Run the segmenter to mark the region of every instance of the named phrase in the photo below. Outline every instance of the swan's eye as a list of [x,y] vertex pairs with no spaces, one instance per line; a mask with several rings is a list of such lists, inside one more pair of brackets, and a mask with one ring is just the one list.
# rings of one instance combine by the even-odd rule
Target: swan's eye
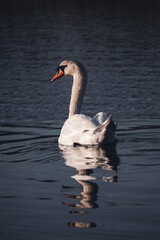
[[68,66],[66,65],[61,65],[63,66],[58,66],[57,71],[58,73],[60,69],[64,72],[64,69]]

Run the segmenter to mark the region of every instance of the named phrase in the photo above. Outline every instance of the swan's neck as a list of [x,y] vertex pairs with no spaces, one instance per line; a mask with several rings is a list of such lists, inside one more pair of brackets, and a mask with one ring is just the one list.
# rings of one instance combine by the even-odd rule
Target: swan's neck
[[73,82],[71,96],[69,110],[69,117],[70,117],[75,114],[79,114],[81,109],[81,106],[83,99],[86,87],[87,81],[87,77],[85,73],[82,73],[78,68],[77,70],[73,76]]

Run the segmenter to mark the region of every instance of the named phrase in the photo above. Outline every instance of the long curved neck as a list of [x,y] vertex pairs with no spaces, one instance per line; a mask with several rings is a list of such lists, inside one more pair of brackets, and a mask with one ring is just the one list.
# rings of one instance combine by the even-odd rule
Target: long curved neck
[[71,96],[69,110],[69,117],[70,117],[75,114],[79,114],[81,109],[81,106],[85,92],[86,87],[87,83],[87,78],[86,74],[81,71],[79,70],[81,69],[77,69],[77,70],[73,76],[73,82]]

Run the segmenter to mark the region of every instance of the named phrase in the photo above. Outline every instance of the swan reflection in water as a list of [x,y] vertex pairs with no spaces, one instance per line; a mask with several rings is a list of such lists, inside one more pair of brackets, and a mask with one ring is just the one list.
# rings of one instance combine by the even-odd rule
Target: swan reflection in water
[[[108,176],[103,176],[102,179],[103,181],[112,182],[118,182],[118,175],[117,177],[118,171],[119,159],[116,152],[116,145],[112,144],[105,148],[95,147],[85,147],[79,146],[73,147],[63,146],[59,146],[62,151],[63,156],[65,160],[65,164],[70,167],[74,168],[79,172],[70,178],[74,178],[83,188],[83,191],[78,195],[64,194],[66,198],[77,199],[81,201],[78,203],[70,203],[62,202],[62,204],[73,208],[77,208],[68,212],[71,214],[86,214],[88,209],[99,208],[98,204],[96,203],[97,199],[98,187],[97,183],[93,182],[96,178],[93,174],[95,168],[101,168],[107,172]],[[84,228],[96,227],[96,223],[92,222],[81,222],[75,221],[77,222],[69,222],[65,225],[72,227],[80,227]],[[65,186],[62,186],[63,191],[70,187]]]

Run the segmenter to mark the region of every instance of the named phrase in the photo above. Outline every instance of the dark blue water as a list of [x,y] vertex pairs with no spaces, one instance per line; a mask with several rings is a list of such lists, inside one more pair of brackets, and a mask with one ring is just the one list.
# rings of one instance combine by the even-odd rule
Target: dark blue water
[[[4,240],[61,239],[159,239],[160,207],[160,179],[159,175],[160,169],[159,147],[160,125],[159,119],[160,115],[159,101],[160,83],[160,7],[158,1],[136,1],[128,3],[124,1],[103,1],[98,2],[82,1],[17,1],[1,1],[0,7],[0,144],[0,238]],[[95,148],[63,148],[58,146],[57,140],[63,123],[67,117],[72,83],[72,78],[68,77],[62,78],[53,83],[49,82],[53,76],[59,63],[66,58],[78,60],[85,65],[88,73],[88,85],[82,108],[83,113],[92,116],[101,111],[113,114],[113,118],[117,123],[117,129],[118,143],[105,149]]]

